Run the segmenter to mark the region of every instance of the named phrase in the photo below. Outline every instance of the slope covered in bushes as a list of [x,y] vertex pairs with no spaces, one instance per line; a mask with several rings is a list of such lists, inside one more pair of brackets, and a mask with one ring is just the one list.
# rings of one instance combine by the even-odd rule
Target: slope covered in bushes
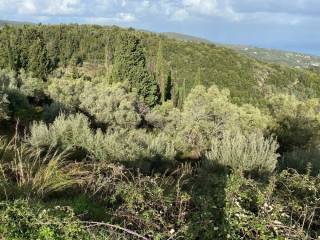
[[223,239],[319,239],[319,187],[320,102],[317,96],[318,74],[271,65],[241,57],[232,51],[211,45],[180,42],[150,34],[116,28],[104,28],[97,26],[41,26],[5,27],[1,29],[0,90],[0,238],[8,239]]
[[[208,86],[215,84],[220,87],[228,88],[234,101],[243,103],[248,102],[256,103],[256,100],[271,92],[278,91],[294,92],[306,96],[319,96],[320,92],[319,83],[320,75],[315,72],[260,62],[241,55],[230,49],[210,44],[180,41],[150,33],[136,31],[132,29],[123,29],[116,27],[109,27],[78,25],[60,25],[56,26],[36,25],[25,25],[27,26],[4,27],[0,29],[0,67],[16,70],[23,69],[33,72],[34,76],[45,79],[58,68],[68,65],[81,66],[84,62],[86,67],[81,71],[73,67],[73,74],[93,75],[104,75],[111,79],[117,73],[124,80],[125,73],[116,72],[116,68],[122,64],[131,64],[129,60],[120,62],[125,56],[125,51],[134,51],[135,46],[141,46],[146,58],[146,66],[151,74],[159,81],[165,82],[168,77],[172,78],[175,89],[175,94],[184,99],[192,87],[200,83]],[[134,74],[142,74],[143,70],[136,68]],[[153,83],[149,83],[149,92]],[[137,38],[129,37],[134,34]],[[125,50],[121,54],[119,49]]]

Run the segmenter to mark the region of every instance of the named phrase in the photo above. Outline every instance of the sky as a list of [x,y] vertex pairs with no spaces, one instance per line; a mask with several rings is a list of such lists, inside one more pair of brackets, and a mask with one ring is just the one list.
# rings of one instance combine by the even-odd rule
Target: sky
[[219,43],[240,44],[302,52],[320,56],[320,0],[0,0],[0,19],[7,20],[38,22],[53,24],[58,23],[68,23],[114,25],[148,30],[156,32],[179,32],[208,39]]

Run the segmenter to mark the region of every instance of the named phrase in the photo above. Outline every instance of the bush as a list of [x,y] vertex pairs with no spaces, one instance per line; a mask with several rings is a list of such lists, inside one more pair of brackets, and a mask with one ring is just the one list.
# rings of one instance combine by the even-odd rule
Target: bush
[[51,82],[48,87],[48,91],[51,98],[58,102],[70,107],[78,107],[80,103],[80,96],[83,91],[84,87],[84,80],[80,79],[69,79],[65,78],[67,79],[52,79]]
[[158,105],[151,110],[151,111],[146,114],[145,119],[149,125],[156,129],[166,133],[167,134],[174,136],[176,132],[181,121],[181,113],[179,109],[175,108],[172,101],[167,101],[163,103],[161,104],[163,105]]
[[257,181],[246,177],[238,171],[229,171],[224,168],[208,168],[200,170],[193,180],[193,184],[192,199],[195,205],[195,209],[192,213],[192,222],[198,222],[189,228],[188,234],[189,239],[292,239],[296,240],[305,239],[316,239],[319,235],[319,212],[316,210],[318,193],[318,179],[306,177],[295,173],[284,172],[277,176],[272,176],[266,181]]
[[19,89],[24,95],[32,97],[38,97],[38,98],[44,95],[45,87],[43,80],[36,78],[32,77],[32,74],[29,74],[27,73],[23,70],[22,69],[19,78],[20,76],[21,85]]
[[93,134],[89,126],[88,118],[81,114],[72,115],[68,116],[62,114],[56,118],[54,122],[48,126],[42,122],[37,123],[36,121],[31,127],[30,132],[30,136],[27,141],[32,145],[37,147],[48,146],[54,146],[59,147],[64,150],[65,149],[73,147],[86,147],[91,140],[92,142]]
[[73,211],[67,208],[57,207],[54,209],[45,209],[37,204],[29,202],[25,200],[16,200],[13,202],[0,202],[0,236],[6,239],[14,239],[19,240],[28,239],[51,240],[62,240],[67,239],[71,240],[82,239],[89,239],[89,235],[85,230],[78,219],[74,216]]
[[3,92],[0,92],[0,120],[7,119],[8,117],[8,106],[9,102],[7,98],[7,95],[3,94]]
[[119,224],[123,227],[136,232],[144,236],[148,239],[166,239],[171,237],[184,238],[187,230],[187,225],[192,224],[189,220],[189,215],[192,205],[191,196],[183,189],[188,180],[189,173],[183,169],[178,169],[172,174],[157,175],[159,174],[144,175],[138,172],[128,170],[122,167],[109,165],[108,168],[101,168],[96,171],[91,181],[88,185],[90,190],[95,193],[96,198],[103,197],[109,207],[106,210],[106,215],[110,217],[110,221],[114,224]]
[[18,86],[18,82],[15,76],[16,74],[13,72],[12,71],[10,72],[6,70],[2,69],[0,69],[0,88],[1,90],[8,89],[16,89]]
[[181,121],[178,125],[177,136],[178,148],[184,152],[193,152],[200,158],[210,147],[211,138],[218,137],[223,131],[239,131],[248,134],[258,131],[266,131],[266,130],[270,123],[270,118],[251,105],[244,105],[240,107],[230,102],[229,97],[229,91],[225,89],[220,90],[214,85],[207,90],[202,86],[196,86],[191,92],[185,102],[183,108],[181,115]]
[[100,131],[97,132],[92,142],[87,147],[90,153],[97,159],[109,162],[122,162],[134,167],[139,167],[145,170],[150,170],[151,166],[157,162],[158,166],[168,161],[172,163],[176,154],[172,140],[165,135],[161,134],[157,135],[150,134],[143,130],[119,130],[119,131],[104,134]]
[[294,95],[275,95],[270,99],[269,108],[271,114],[275,120],[276,124],[274,131],[280,144],[280,148],[281,152],[288,152],[293,150],[296,148],[312,148],[318,146],[320,139],[320,130],[319,111],[320,103],[318,99],[311,99],[304,101],[298,100]]
[[82,149],[96,159],[108,162],[125,162],[137,167],[142,167],[148,170],[152,163],[157,162],[160,166],[162,161],[173,161],[176,154],[174,147],[173,140],[165,134],[157,134],[148,133],[144,130],[138,129],[129,130],[121,129],[114,131],[109,131],[105,133],[98,129],[95,134],[90,128],[88,119],[83,115],[79,114],[66,116],[62,113],[54,122],[48,126],[42,122],[32,124],[30,131],[30,135],[27,140],[33,147],[44,147],[53,146],[58,147],[61,151],[72,148],[76,151]]
[[[286,217],[286,222],[290,224],[298,231],[304,235],[305,239],[315,239],[320,237],[320,214],[319,210],[320,186],[320,181],[319,176],[313,177],[308,174],[302,175],[291,169],[292,170],[286,170],[280,173],[277,179],[276,187],[277,193],[274,197],[280,202],[284,209],[285,214],[282,215]],[[297,237],[293,239],[304,239]]]
[[271,172],[275,169],[277,162],[277,158],[280,156],[276,153],[278,146],[277,142],[271,138],[265,139],[261,133],[254,133],[247,136],[240,133],[233,133],[225,132],[221,138],[222,139],[213,138],[211,144],[211,150],[207,152],[206,157],[208,162],[212,164],[219,164],[243,171]]
[[73,109],[62,104],[58,102],[54,102],[49,105],[44,105],[42,115],[42,120],[48,123],[52,123],[56,118],[57,117],[62,114],[66,115],[66,116],[71,114],[74,113]]
[[320,163],[319,159],[320,155],[320,150],[316,148],[312,148],[314,149],[296,149],[290,152],[283,153],[281,157],[281,161],[279,163],[279,169],[294,169],[298,171],[299,173],[303,174],[307,174],[310,169],[310,173],[314,176],[318,175],[320,172]]
[[141,119],[139,115],[136,110],[137,102],[137,96],[135,93],[129,92],[128,88],[123,84],[106,85],[106,84],[101,83],[95,85],[87,84],[83,92],[80,97],[81,101],[80,108],[91,115],[99,122],[104,124],[108,127],[112,127],[133,128],[137,127],[141,123]]

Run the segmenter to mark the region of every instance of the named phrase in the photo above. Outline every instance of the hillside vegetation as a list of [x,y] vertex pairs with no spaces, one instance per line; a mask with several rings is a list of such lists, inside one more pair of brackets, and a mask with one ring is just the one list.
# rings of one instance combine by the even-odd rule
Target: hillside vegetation
[[295,52],[286,51],[273,49],[261,48],[256,47],[252,46],[231,44],[216,43],[212,41],[205,39],[184,34],[168,32],[162,33],[162,34],[170,38],[182,41],[189,41],[197,43],[202,43],[215,44],[218,46],[224,47],[235,50],[235,51],[240,53],[246,56],[262,61],[273,63],[280,64],[292,67],[301,68],[308,68],[312,70],[319,70],[320,64],[320,56],[311,55]]
[[[9,27],[2,29],[0,38],[8,40],[1,41],[1,47],[2,60],[0,64],[1,68],[9,68],[16,71],[22,68],[35,74],[39,77],[45,79],[58,68],[74,64],[84,63],[91,64],[93,74],[109,74],[103,67],[111,68],[114,63],[114,52],[117,46],[117,36],[124,32],[133,32],[139,38],[144,49],[148,70],[152,73],[156,72],[156,64],[160,44],[163,61],[161,68],[165,79],[169,74],[177,90],[182,98],[199,82],[207,87],[214,84],[220,87],[228,88],[234,101],[241,103],[249,102],[254,103],[264,95],[268,93],[277,91],[286,92],[299,92],[303,96],[316,96],[320,94],[319,85],[320,75],[311,71],[290,68],[283,66],[264,63],[242,56],[231,50],[210,44],[178,41],[164,37],[160,37],[154,34],[121,29],[116,27],[82,26],[75,25],[45,26],[39,26]],[[45,62],[39,63],[41,57],[46,57]],[[30,59],[35,54],[44,54]],[[31,69],[34,66],[43,69]],[[29,60],[34,61],[32,65]]]
[[232,50],[210,44],[178,41],[150,33],[121,28],[83,25],[26,25],[22,26],[4,26],[0,31],[0,238],[12,240],[33,239],[49,240],[80,239],[247,239],[318,239],[320,235],[320,195],[319,160],[320,125],[319,74],[315,71],[302,70],[258,61],[241,55]]
[[281,51],[279,50],[259,48],[246,46],[236,45],[227,45],[231,48],[243,54],[254,58],[259,60],[281,64],[284,64],[292,67],[301,68],[314,68],[316,69],[320,67],[320,56],[314,56],[306,54],[294,52]]

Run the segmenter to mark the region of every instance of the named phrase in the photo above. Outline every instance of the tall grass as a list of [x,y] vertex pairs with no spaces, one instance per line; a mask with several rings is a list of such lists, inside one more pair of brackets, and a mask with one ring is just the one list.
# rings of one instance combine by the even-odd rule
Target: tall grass
[[83,164],[71,162],[67,161],[67,150],[59,153],[51,147],[44,152],[42,149],[31,147],[24,143],[19,143],[17,135],[12,140],[7,143],[3,140],[1,141],[0,170],[1,178],[0,193],[5,195],[8,198],[10,194],[28,197],[34,196],[35,197],[43,198],[54,192],[57,192],[65,190],[75,185],[81,185],[87,175],[87,171],[83,170]]

